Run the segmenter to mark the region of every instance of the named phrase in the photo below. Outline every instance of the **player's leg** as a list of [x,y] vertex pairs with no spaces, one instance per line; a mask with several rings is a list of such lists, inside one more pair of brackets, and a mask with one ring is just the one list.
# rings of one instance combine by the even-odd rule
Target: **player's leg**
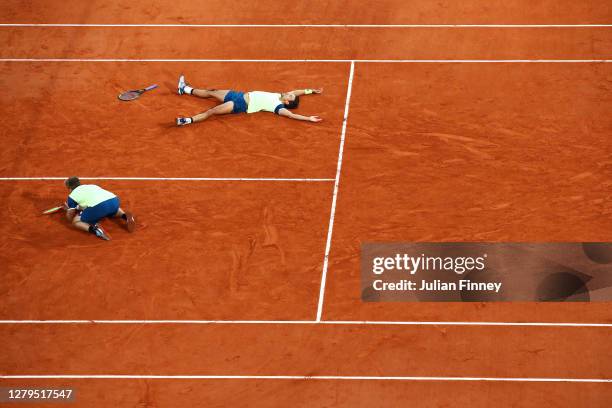
[[216,106],[210,109],[205,112],[199,114],[192,117],[194,123],[200,122],[205,120],[212,116],[217,115],[229,114],[233,112],[234,108],[234,102],[230,101]]
[[226,95],[231,91],[229,90],[204,89],[193,88],[191,91],[192,95],[202,98],[209,98],[211,97],[223,103],[225,100]]
[[180,117],[176,119],[177,126],[181,126],[189,124],[203,121],[215,115],[220,115],[233,113],[234,109],[234,101],[229,101],[213,107],[205,112],[198,114],[189,118]]
[[129,232],[133,232],[135,228],[136,223],[134,215],[130,212],[124,211],[120,206],[114,215],[114,217],[119,218],[120,218],[126,222],[126,226]]
[[98,224],[99,221],[113,214],[117,211],[119,202],[117,198],[115,198],[104,201],[92,207],[89,207],[82,211],[78,218],[73,219],[73,225],[84,231],[86,227],[88,232],[93,234],[102,239],[106,240],[110,240],[110,238]]
[[[105,233],[103,229],[94,222],[92,223],[83,221],[82,217],[83,213],[81,215],[77,215],[73,218],[72,223],[74,227],[80,230],[91,233],[104,240],[110,240],[110,237]],[[88,210],[86,209],[84,212]]]
[[180,75],[178,83],[178,91],[179,95],[186,94],[190,94],[202,98],[208,98],[212,97],[216,99],[221,102],[225,102],[225,96],[231,91],[229,90],[205,89],[197,88],[190,86],[185,80],[184,76]]
[[82,221],[80,215],[76,215],[73,219],[72,221],[72,225],[76,228],[83,231],[88,232],[91,225]]

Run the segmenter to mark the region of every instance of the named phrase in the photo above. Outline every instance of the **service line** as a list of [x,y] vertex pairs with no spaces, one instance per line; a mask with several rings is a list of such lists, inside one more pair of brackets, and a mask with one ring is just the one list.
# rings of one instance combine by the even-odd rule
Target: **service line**
[[359,28],[440,28],[508,28],[512,29],[519,28],[605,28],[612,27],[612,24],[171,24],[119,24],[77,23],[0,23],[0,27],[45,27],[58,28],[67,27],[90,28],[199,28]]
[[332,199],[326,244],[322,273],[317,310],[316,321],[321,321],[322,315],[327,273],[328,269],[334,222],[341,173],[343,156],[346,133],[350,102],[354,74],[355,62],[351,61],[347,89],[345,105],[340,141],[337,164],[337,168]]

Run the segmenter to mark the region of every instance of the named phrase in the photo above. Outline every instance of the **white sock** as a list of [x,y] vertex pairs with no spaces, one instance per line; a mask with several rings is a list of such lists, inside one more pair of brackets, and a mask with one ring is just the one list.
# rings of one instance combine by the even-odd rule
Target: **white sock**
[[187,85],[185,85],[184,90],[184,92],[188,94],[192,94],[192,92],[194,88],[191,87]]
[[186,118],[185,119],[187,124],[189,124],[193,123],[193,119],[190,117]]

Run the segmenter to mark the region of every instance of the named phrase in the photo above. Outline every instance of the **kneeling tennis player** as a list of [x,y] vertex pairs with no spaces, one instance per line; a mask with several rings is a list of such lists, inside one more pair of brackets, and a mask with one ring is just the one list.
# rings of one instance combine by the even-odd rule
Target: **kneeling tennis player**
[[104,240],[110,240],[110,238],[98,224],[99,221],[107,217],[111,218],[116,217],[124,220],[128,231],[132,233],[135,228],[135,219],[132,214],[121,209],[119,199],[116,195],[96,185],[82,185],[78,177],[71,177],[65,180],[65,186],[71,191],[65,204],[66,214],[67,219],[78,229],[91,233]]
[[254,91],[245,93],[231,90],[201,89],[197,89],[190,86],[186,83],[183,75],[181,75],[178,82],[178,95],[188,94],[203,98],[214,98],[222,103],[204,112],[191,117],[180,117],[176,118],[176,126],[182,126],[203,121],[214,115],[218,115],[234,113],[254,113],[262,111],[271,112],[293,119],[314,122],[319,122],[323,119],[317,116],[305,116],[293,113],[289,110],[299,107],[299,97],[302,95],[322,93],[322,89],[311,89],[297,90],[281,93],[275,93],[258,91]]

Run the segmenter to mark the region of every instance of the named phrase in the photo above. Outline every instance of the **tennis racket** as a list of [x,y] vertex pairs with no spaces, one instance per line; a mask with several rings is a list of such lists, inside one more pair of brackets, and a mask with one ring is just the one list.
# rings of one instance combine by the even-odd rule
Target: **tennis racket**
[[152,90],[158,87],[158,86],[159,85],[155,84],[148,87],[136,90],[132,90],[124,92],[118,95],[118,99],[124,101],[130,101],[139,98],[141,94],[145,93],[144,92]]
[[62,205],[51,208],[50,208],[42,212],[43,215],[46,215],[55,213],[60,211],[63,210],[64,206]]

